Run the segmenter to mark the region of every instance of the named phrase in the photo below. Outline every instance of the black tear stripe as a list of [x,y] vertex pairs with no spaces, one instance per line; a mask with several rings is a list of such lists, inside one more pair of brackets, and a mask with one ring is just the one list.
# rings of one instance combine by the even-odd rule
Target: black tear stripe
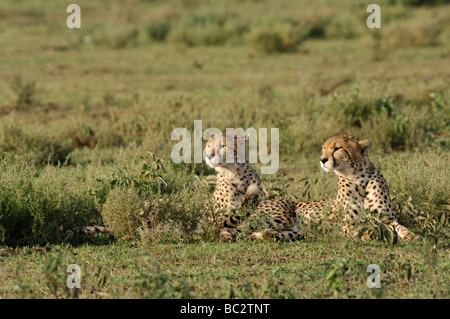
[[335,168],[336,166],[336,161],[334,157],[334,153],[338,150],[334,149],[332,153],[333,165]]

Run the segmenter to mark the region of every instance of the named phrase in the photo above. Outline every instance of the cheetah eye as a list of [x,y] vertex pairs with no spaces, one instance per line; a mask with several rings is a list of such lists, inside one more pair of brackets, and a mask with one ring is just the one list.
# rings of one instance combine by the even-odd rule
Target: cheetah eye
[[341,147],[335,147],[334,150],[334,152],[339,150],[343,148]]

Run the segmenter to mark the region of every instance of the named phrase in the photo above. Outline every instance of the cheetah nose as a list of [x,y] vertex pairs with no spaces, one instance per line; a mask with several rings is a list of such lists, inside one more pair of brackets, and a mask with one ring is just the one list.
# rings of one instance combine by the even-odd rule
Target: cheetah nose
[[323,165],[324,164],[329,160],[326,158],[320,158],[320,163],[321,161]]

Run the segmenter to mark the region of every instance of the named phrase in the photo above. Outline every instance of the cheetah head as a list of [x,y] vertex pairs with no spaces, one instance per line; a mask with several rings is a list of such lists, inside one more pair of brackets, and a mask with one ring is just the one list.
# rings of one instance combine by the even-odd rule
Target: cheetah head
[[[205,162],[212,168],[218,169],[222,168],[231,169],[237,169],[237,167],[241,166],[248,161],[245,151],[245,142],[248,141],[248,135],[244,137],[223,133],[221,134],[213,135],[208,141],[205,147]],[[242,143],[239,146],[239,153],[238,150],[238,143]]]
[[320,165],[325,172],[329,172],[333,171],[338,175],[350,175],[356,173],[356,171],[368,156],[368,150],[372,147],[372,142],[368,139],[359,141],[356,137],[346,135],[345,135],[328,138],[324,143],[322,147],[322,154],[320,158]]

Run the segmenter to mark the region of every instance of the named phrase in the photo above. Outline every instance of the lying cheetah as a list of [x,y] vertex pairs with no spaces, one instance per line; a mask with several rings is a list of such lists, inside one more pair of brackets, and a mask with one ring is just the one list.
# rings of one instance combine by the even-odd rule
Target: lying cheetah
[[[338,194],[333,200],[332,214],[339,210],[343,210],[345,215],[345,220],[344,233],[351,236],[355,235],[354,225],[359,221],[365,210],[375,212],[379,216],[385,213],[386,217],[382,220],[387,226],[396,231],[400,239],[407,240],[420,239],[421,237],[416,235],[406,228],[398,223],[397,216],[395,209],[391,202],[388,187],[386,181],[378,169],[375,168],[368,158],[368,152],[372,145],[371,140],[363,140],[359,141],[357,138],[347,135],[329,137],[322,146],[322,154],[320,158],[320,165],[325,172],[329,172],[333,171],[339,176],[338,189]],[[309,212],[304,210],[300,206],[296,214],[303,214],[308,217]]]
[[[241,221],[245,216],[240,215],[241,208],[252,205],[256,206],[259,212],[263,212],[270,217],[266,224],[271,227],[260,233],[256,233],[252,234],[252,238],[266,238],[275,236],[280,239],[296,239],[300,234],[299,230],[293,225],[296,216],[295,209],[295,202],[284,200],[267,200],[264,192],[261,186],[261,182],[259,177],[249,163],[247,154],[240,161],[237,151],[237,147],[238,143],[245,143],[249,137],[240,137],[229,135],[224,133],[212,136],[207,143],[205,147],[205,159],[207,164],[218,172],[214,196],[214,209],[218,216],[219,225],[220,229],[219,238],[221,242],[225,242],[233,240],[239,234]],[[227,154],[232,154],[232,163],[227,163]]]

